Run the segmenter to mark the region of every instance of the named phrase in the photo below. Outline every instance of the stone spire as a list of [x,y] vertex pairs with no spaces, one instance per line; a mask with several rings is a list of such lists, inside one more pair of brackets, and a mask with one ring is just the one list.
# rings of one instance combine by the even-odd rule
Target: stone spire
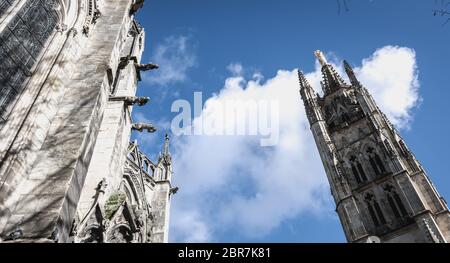
[[325,95],[329,94],[337,90],[343,86],[346,85],[343,79],[332,66],[332,65],[328,63],[323,53],[319,50],[318,49],[315,53],[315,54],[319,61],[322,67],[321,71],[323,76],[323,81],[321,81],[322,88]]
[[346,60],[343,61],[343,62],[346,73],[347,74],[352,85],[357,88],[360,87],[361,87],[361,85],[357,78],[352,68]]
[[[449,242],[450,213],[444,199],[440,196],[424,170],[380,109],[366,88],[359,83],[353,70],[348,63],[344,61],[344,68],[352,84],[345,84],[321,52],[317,50],[316,55],[322,67],[324,98],[316,94],[308,83],[304,75],[299,71],[300,91],[310,125],[311,131],[318,149],[336,206],[346,237],[349,242]],[[420,188],[416,185],[415,181],[420,182]]]
[[169,150],[169,143],[170,141],[169,136],[166,132],[165,139],[164,147],[163,154],[163,155],[168,156],[170,155]]
[[298,75],[300,87],[300,94],[302,99],[304,103],[306,113],[310,123],[314,123],[319,120],[322,120],[322,116],[319,104],[318,103],[318,95],[317,95],[312,87],[307,80],[302,71],[298,70]]
[[164,145],[163,147],[163,151],[161,154],[159,158],[159,161],[162,161],[164,165],[170,165],[171,163],[171,155],[169,151],[169,145],[170,141],[169,136],[166,132]]
[[311,86],[304,75],[302,71],[298,70],[297,69],[298,77],[301,90],[302,89],[307,89],[312,88]]
[[301,96],[305,103],[305,105],[310,103],[311,98],[312,99],[316,99],[317,96],[316,95],[312,87],[307,80],[302,71],[299,70],[297,71],[298,75],[299,82],[300,88],[300,92]]

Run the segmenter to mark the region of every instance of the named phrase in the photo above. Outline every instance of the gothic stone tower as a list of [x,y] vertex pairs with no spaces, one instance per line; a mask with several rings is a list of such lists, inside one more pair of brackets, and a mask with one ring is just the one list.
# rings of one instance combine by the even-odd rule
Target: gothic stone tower
[[336,205],[336,208],[348,242],[450,242],[450,213],[443,198],[438,193],[423,169],[396,130],[377,106],[369,92],[360,84],[348,63],[344,61],[345,70],[352,84],[347,84],[327,61],[321,52],[317,50],[316,54],[322,66],[323,79],[322,83],[323,97],[316,93],[299,70],[300,91],[312,132],[324,166]]
[[[172,189],[170,185],[170,163],[166,160],[154,166],[149,159],[138,150],[137,143],[129,144],[131,130],[154,132],[156,128],[144,123],[132,123],[131,112],[134,105],[143,106],[149,99],[135,97],[137,85],[143,71],[158,68],[153,64],[140,64],[145,42],[145,31],[135,19],[135,13],[143,6],[144,0],[0,0],[0,241],[38,242],[167,242],[167,213]],[[163,160],[170,159],[167,151]],[[160,170],[169,171],[162,176]]]

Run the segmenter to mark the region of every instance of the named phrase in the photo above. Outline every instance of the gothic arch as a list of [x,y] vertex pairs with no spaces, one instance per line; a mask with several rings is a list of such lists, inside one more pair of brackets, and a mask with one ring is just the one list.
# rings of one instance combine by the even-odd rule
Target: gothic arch
[[386,164],[386,159],[384,155],[380,149],[374,144],[366,144],[364,148],[364,153],[368,162],[368,167],[369,165],[374,173],[375,177],[381,176],[387,173],[388,169],[387,165]]
[[369,192],[364,193],[363,198],[368,213],[375,227],[380,227],[386,224],[387,222],[379,201],[376,196],[372,191],[367,191]]
[[136,204],[140,206],[141,206],[140,202],[140,198],[138,193],[137,186],[136,186],[131,178],[132,175],[128,174],[125,174],[123,179],[122,184],[123,190],[124,190],[127,197],[128,203],[129,201],[131,205],[135,205]]
[[395,220],[400,220],[409,216],[409,214],[404,202],[401,197],[398,190],[397,189],[392,183],[387,183],[382,186],[382,188],[386,197],[387,202],[395,217]]
[[358,152],[353,150],[347,150],[344,157],[345,161],[347,170],[353,177],[357,185],[359,185],[368,181],[369,179],[367,172],[367,170],[364,164],[364,160],[363,160]]

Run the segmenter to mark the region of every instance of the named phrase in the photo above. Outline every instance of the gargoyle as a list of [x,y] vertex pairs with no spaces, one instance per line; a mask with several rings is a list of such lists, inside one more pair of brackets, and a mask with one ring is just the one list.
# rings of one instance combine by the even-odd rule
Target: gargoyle
[[176,194],[178,192],[179,188],[180,187],[175,187],[170,189],[170,194]]
[[136,124],[132,124],[132,130],[136,130],[140,132],[144,132],[142,131],[146,130],[150,133],[152,133],[156,132],[156,128],[153,125],[145,123],[134,123]]
[[144,3],[144,0],[136,0],[132,5],[130,11],[130,15],[134,15],[139,9],[143,7]]
[[110,97],[110,101],[124,101],[126,106],[132,106],[136,104],[137,104],[140,106],[147,104],[150,99],[149,97],[145,97],[127,96],[122,96],[118,97]]
[[137,63],[136,68],[141,71],[146,71],[156,69],[157,69],[160,67],[156,64],[151,63],[147,64],[138,64]]
[[136,70],[137,76],[137,78],[140,82],[141,80],[141,71],[146,71],[156,69],[157,69],[160,67],[156,64],[151,63],[147,64],[141,64],[135,63]]

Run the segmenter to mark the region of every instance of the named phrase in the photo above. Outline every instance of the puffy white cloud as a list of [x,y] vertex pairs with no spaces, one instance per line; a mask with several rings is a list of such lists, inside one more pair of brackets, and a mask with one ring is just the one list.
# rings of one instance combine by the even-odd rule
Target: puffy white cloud
[[197,64],[197,58],[194,52],[194,47],[190,37],[181,35],[182,36],[170,36],[165,38],[163,42],[157,45],[152,58],[154,63],[158,64],[161,67],[150,74],[144,74],[143,77],[146,83],[164,86],[173,83],[181,82],[186,80],[188,71]]
[[178,239],[178,241],[185,240],[191,242],[203,242],[212,238],[210,236],[211,232],[207,224],[203,220],[203,215],[199,214],[200,210],[193,210],[187,211],[179,209],[174,209],[171,213],[171,218],[181,218],[184,220],[173,220],[170,230],[171,231],[175,232]]
[[397,127],[408,127],[412,119],[411,111],[420,101],[419,92],[418,70],[417,68],[415,51],[409,48],[394,46],[387,46],[377,50],[372,56],[362,61],[362,66],[356,69],[355,71],[361,82],[364,85],[369,89],[380,107]]
[[[199,242],[204,241],[217,241],[217,235],[232,231],[248,237],[257,238],[268,234],[285,220],[301,216],[303,212],[319,216],[328,215],[334,206],[329,193],[329,187],[309,126],[300,96],[296,71],[279,70],[274,78],[262,82],[263,76],[258,72],[253,79],[247,80],[238,74],[228,78],[220,92],[207,100],[205,104],[203,118],[215,118],[218,113],[213,105],[230,100],[253,101],[275,100],[279,102],[279,143],[271,147],[261,147],[257,136],[187,136],[174,138],[173,152],[175,169],[174,180],[176,185],[180,186],[180,190],[173,200],[171,223],[171,241]],[[374,95],[381,108],[400,127],[411,121],[411,110],[418,102],[418,85],[414,51],[406,48],[388,46],[376,51],[371,57],[364,59],[361,66],[356,71],[361,80]],[[312,84],[317,87],[321,74],[318,66],[315,71],[306,75]],[[399,99],[392,100],[390,95],[394,95]],[[342,67],[337,67],[338,71],[342,71]],[[242,72],[242,69],[233,72]]]

